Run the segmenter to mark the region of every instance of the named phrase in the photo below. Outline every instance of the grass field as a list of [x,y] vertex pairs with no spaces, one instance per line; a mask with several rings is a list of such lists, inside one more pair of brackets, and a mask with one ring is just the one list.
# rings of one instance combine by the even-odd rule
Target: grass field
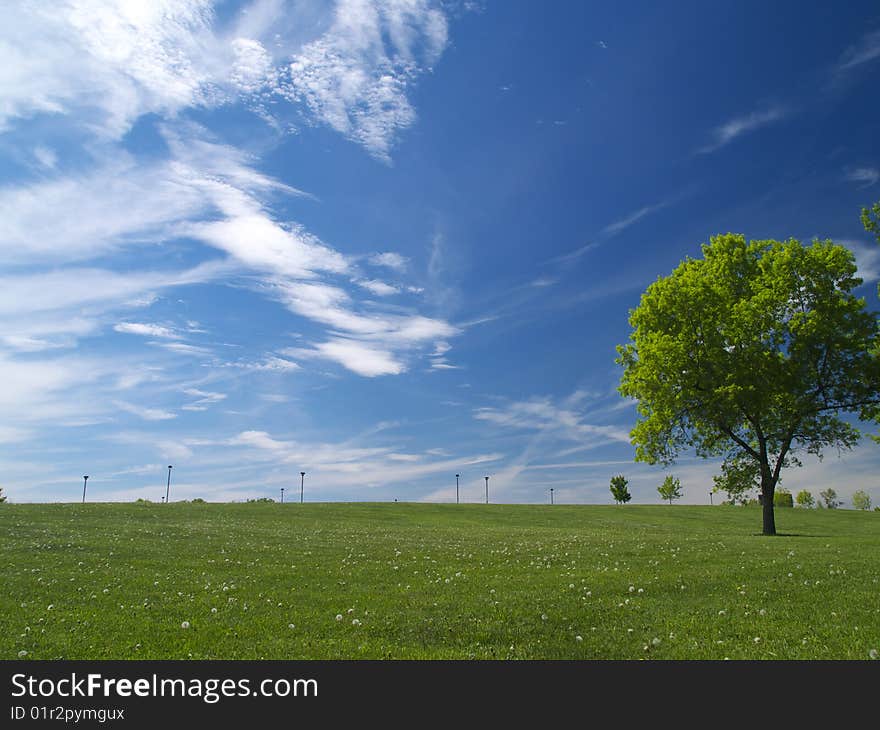
[[880,514],[837,510],[777,510],[778,538],[760,537],[760,511],[750,507],[359,504],[175,504],[3,505],[0,509],[2,588],[0,595],[0,658],[57,659],[230,659],[443,658],[508,659],[867,659],[880,645]]

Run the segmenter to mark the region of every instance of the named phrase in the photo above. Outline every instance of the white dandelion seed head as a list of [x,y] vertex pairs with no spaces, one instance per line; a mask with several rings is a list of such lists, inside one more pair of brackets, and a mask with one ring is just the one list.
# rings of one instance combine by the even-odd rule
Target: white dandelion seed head
[[288,628],[292,630],[293,629],[295,629],[295,625],[293,623],[289,623],[291,624],[288,624]]
[[654,637],[651,642],[653,646],[659,646],[662,640],[658,637]]
[[189,629],[190,627],[190,622],[186,621],[183,621],[181,624],[181,628],[184,629]]
[[[577,635],[576,634],[575,639],[577,642],[581,642],[583,641],[583,637],[581,635]],[[876,656],[876,650],[873,650],[875,654]]]
[[869,652],[869,656],[872,660],[876,660],[880,654],[876,648],[872,648]]
[[[23,658],[27,656],[28,652],[26,650],[22,650],[18,652],[18,656],[19,658]],[[871,658],[876,658],[876,651],[874,651],[875,656]]]
[[211,612],[212,614],[216,614],[217,613],[217,609],[216,607],[212,607]]
[[337,614],[335,618],[337,622],[338,621],[342,621],[343,617],[342,614]]

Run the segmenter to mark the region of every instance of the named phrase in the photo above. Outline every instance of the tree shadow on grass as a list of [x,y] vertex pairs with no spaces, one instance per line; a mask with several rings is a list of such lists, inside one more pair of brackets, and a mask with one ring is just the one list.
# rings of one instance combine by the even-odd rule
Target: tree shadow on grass
[[775,538],[784,537],[813,538],[827,538],[831,537],[830,535],[816,534],[792,533],[777,532],[775,535],[765,535],[762,533],[752,533],[752,536],[759,537]]

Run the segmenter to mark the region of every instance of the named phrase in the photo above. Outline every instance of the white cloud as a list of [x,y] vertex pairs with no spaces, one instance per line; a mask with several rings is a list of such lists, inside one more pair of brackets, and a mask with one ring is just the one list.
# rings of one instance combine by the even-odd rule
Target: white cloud
[[41,167],[49,169],[54,169],[57,164],[57,155],[53,149],[42,145],[40,145],[34,148],[33,153],[35,158]]
[[872,167],[862,167],[849,170],[845,175],[845,179],[851,182],[862,183],[861,187],[869,187],[877,183],[880,178],[880,169]]
[[[651,214],[667,207],[672,201],[667,200],[644,207],[623,218],[608,225],[603,229],[602,233],[609,236],[614,235],[631,226],[643,218]],[[588,245],[579,249],[577,253],[584,252],[592,246]],[[573,253],[568,256],[573,256]]]
[[382,375],[396,375],[405,371],[407,367],[388,351],[361,341],[341,338],[334,338],[328,341],[316,343],[311,350],[303,349],[290,349],[291,354],[306,358],[315,358],[324,359],[336,362],[354,373],[367,377],[374,377]]
[[447,21],[438,4],[424,0],[391,1],[375,0],[338,0],[331,26],[321,37],[305,45],[288,66],[287,91],[289,97],[306,104],[316,118],[366,148],[377,158],[387,160],[396,134],[414,123],[416,114],[407,97],[408,88],[416,78],[438,60],[447,43]]
[[699,153],[710,153],[728,144],[742,135],[756,130],[781,120],[786,117],[788,112],[784,108],[776,106],[756,111],[746,115],[733,118],[716,128],[712,133],[713,141],[698,150]]
[[224,393],[204,391],[194,388],[184,388],[183,393],[197,399],[193,402],[182,406],[182,410],[193,411],[204,411],[210,406],[220,402],[226,399],[227,395]]
[[132,334],[149,337],[155,337],[167,339],[181,339],[181,335],[170,328],[161,325],[146,323],[125,322],[114,325],[114,330],[121,333]]
[[120,410],[133,414],[145,420],[152,421],[168,420],[176,418],[176,414],[161,409],[138,406],[124,401],[114,401],[114,405]]
[[212,355],[212,351],[208,348],[177,342],[148,341],[148,344],[162,348],[173,353],[189,356],[202,357],[206,357]]
[[880,29],[867,32],[856,44],[849,47],[842,55],[837,67],[838,72],[848,71],[856,67],[873,61],[880,58]]
[[369,291],[377,296],[390,296],[399,293],[399,288],[378,280],[366,280],[360,279],[354,281],[357,285]]
[[386,252],[374,254],[368,258],[370,264],[380,267],[386,267],[398,272],[402,272],[407,268],[408,259],[397,253],[393,252]]
[[582,391],[577,391],[560,405],[545,397],[535,397],[528,400],[513,402],[503,407],[485,407],[474,409],[474,418],[507,428],[536,431],[573,441],[582,441],[589,445],[612,442],[630,443],[629,432],[616,426],[591,424],[584,421],[584,416],[574,407],[585,397]]
[[856,276],[862,278],[866,284],[880,280],[880,246],[872,242],[867,243],[853,240],[841,240],[835,241],[852,251],[855,257],[857,268]]

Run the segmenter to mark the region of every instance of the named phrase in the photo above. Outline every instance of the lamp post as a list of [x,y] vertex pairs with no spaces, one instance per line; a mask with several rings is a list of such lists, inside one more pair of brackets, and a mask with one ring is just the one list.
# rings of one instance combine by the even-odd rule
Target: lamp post
[[710,505],[713,505],[713,495],[712,491],[709,492],[710,500]]
[[460,475],[456,473],[455,478],[456,476],[456,504],[459,504],[459,479]]
[[550,490],[550,497],[551,505],[555,504],[554,503],[554,488],[551,487]]
[[304,485],[304,479],[305,473],[303,470],[301,473],[301,504],[303,503]]
[[84,475],[83,477],[84,481],[83,491],[82,502],[85,503],[86,493],[86,489],[87,481],[89,477],[88,475]]
[[166,488],[165,502],[166,504],[169,502],[170,484],[172,465],[168,465],[168,472]]
[[486,496],[485,500],[487,505],[489,502],[489,495],[488,488],[489,476],[485,476],[485,483],[486,487],[485,488],[486,492]]
[[284,494],[285,488],[282,487],[280,490],[281,494],[281,502],[283,505],[284,501]]

